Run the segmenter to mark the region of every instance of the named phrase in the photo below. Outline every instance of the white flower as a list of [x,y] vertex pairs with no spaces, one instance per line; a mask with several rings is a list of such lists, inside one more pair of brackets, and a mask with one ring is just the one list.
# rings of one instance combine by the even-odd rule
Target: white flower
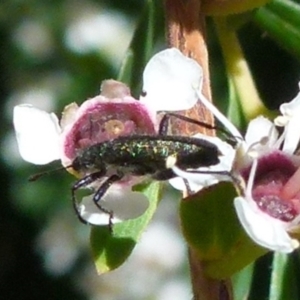
[[49,114],[36,108],[29,104],[25,104],[14,107],[14,125],[20,153],[23,159],[34,164],[46,164],[60,157],[59,136],[61,132],[58,119],[54,113]]
[[[238,161],[236,165],[240,167],[234,171],[242,175],[247,182],[246,189],[244,195],[237,197],[234,201],[235,208],[240,221],[248,235],[258,244],[270,250],[288,253],[299,247],[299,242],[287,233],[298,225],[299,208],[300,198],[284,197],[282,193],[285,189],[285,186],[293,176],[300,164],[299,159],[289,151],[285,151],[285,145],[287,140],[280,137],[274,125],[268,120],[261,118],[257,118],[250,123],[245,140],[248,146],[248,152],[243,158],[239,157],[240,164]],[[252,157],[252,162],[249,163],[249,157]],[[255,132],[258,136],[255,142]],[[247,166],[244,161],[248,161],[248,171]]]
[[252,201],[247,200],[243,197],[238,197],[234,199],[234,203],[237,214],[240,221],[248,235],[258,244],[270,250],[285,253],[289,253],[300,246],[297,240],[291,238],[287,232],[287,228],[285,222],[274,218],[265,213],[262,213],[255,203],[252,203]]
[[172,48],[160,52],[152,57],[146,66],[143,75],[143,89],[145,96],[142,96],[140,100],[157,111],[173,111],[186,110],[192,108],[198,100],[195,90],[192,87],[200,90],[202,86],[203,76],[203,71],[199,64],[194,60],[185,56],[176,48]]
[[[285,127],[282,135],[280,136],[274,124],[266,118],[259,117],[251,121],[244,139],[232,123],[199,93],[199,98],[212,112],[236,138],[237,144],[234,150],[225,151],[225,157],[223,163],[225,171],[230,170],[232,175],[245,181],[247,185],[239,187],[244,192],[234,199],[234,205],[239,219],[246,232],[256,243],[270,250],[288,253],[299,247],[299,242],[289,234],[299,228],[300,214],[300,159],[295,153],[299,144],[300,100],[299,94],[292,102],[281,105],[282,115],[275,120],[275,124]],[[223,181],[224,177],[217,175],[208,175],[191,173],[180,170],[174,165],[173,169],[176,174],[184,178],[197,190],[216,182]],[[235,159],[232,161],[232,151],[235,151]],[[294,133],[297,127],[297,134]],[[209,179],[213,176],[214,180]],[[228,154],[228,160],[225,159]],[[201,173],[201,167],[198,172]],[[222,170],[218,168],[214,170]]]
[[118,223],[127,220],[137,218],[145,212],[149,205],[147,197],[140,193],[131,190],[131,186],[128,186],[119,184],[111,185],[109,192],[101,200],[101,206],[106,209],[113,212],[113,217],[111,221],[110,216],[107,214],[99,212],[99,208],[95,204],[93,200],[93,195],[84,197],[80,204],[80,214],[83,219],[88,221],[90,224],[97,225],[109,224],[110,221],[113,223]]
[[[64,166],[70,166],[80,151],[94,144],[109,140],[121,135],[126,136],[132,134],[156,134],[158,127],[156,115],[157,111],[170,111],[185,110],[193,107],[199,99],[191,86],[202,86],[202,69],[195,61],[183,55],[176,49],[168,49],[158,53],[150,60],[145,69],[143,77],[143,94],[139,102],[130,96],[130,91],[124,84],[114,81],[107,81],[103,84],[101,95],[86,101],[79,107],[74,102],[64,109],[62,118],[59,123],[57,118],[53,113],[49,114],[28,104],[20,105],[14,108],[14,124],[20,153],[23,159],[34,164],[46,164],[59,158]],[[108,210],[115,212],[115,203],[128,204],[126,207],[134,209],[132,214],[125,212],[124,207],[116,212],[114,221],[127,219],[131,215],[136,215],[135,210],[142,212],[146,209],[144,195],[131,191],[131,186],[136,182],[130,178],[126,185],[124,180],[120,183],[114,183],[100,201],[106,204]],[[108,216],[96,208],[90,197],[83,200],[79,208],[82,217],[90,223],[98,225],[107,224]],[[130,206],[124,199],[132,199]],[[81,178],[88,174],[75,174]],[[141,201],[134,201],[139,197]]]

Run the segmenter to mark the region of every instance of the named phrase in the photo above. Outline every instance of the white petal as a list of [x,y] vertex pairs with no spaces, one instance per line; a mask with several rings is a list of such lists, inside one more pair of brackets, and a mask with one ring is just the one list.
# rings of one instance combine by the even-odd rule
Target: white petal
[[[209,171],[213,172],[217,172],[230,171],[235,157],[235,151],[232,146],[216,137],[204,136],[206,135],[198,134],[193,137],[201,138],[207,140],[212,143],[214,143],[222,154],[219,158],[220,158],[220,162],[216,165],[208,167],[202,167],[196,170],[200,173],[192,173],[187,170],[182,170],[175,166],[172,169],[177,176],[187,179],[190,187],[192,191],[196,192],[200,190],[205,187],[215,184],[220,181],[230,181],[231,179],[228,175],[212,174],[201,174],[201,172]],[[169,180],[170,184],[175,188],[180,190],[184,190],[186,189],[182,179],[174,178]]]
[[[132,191],[130,187],[124,187],[124,185],[115,184],[110,187],[108,192],[100,201],[101,206],[109,211],[113,212],[113,217],[112,222],[115,223],[121,222],[127,220],[136,218],[140,216],[145,212],[149,205],[148,200],[146,196],[139,192]],[[95,225],[109,225],[109,215],[103,212],[97,207],[93,201],[93,195],[86,197],[84,197],[80,205],[80,215],[89,223]]]
[[141,97],[141,101],[156,111],[174,111],[190,109],[195,105],[198,99],[194,89],[201,89],[203,78],[203,72],[201,66],[194,60],[185,56],[177,48],[172,48],[160,52],[153,56],[146,66],[143,75],[143,90],[146,94],[146,97]]
[[285,223],[277,219],[273,218],[266,214],[261,211],[257,208],[255,203],[251,203],[242,197],[237,197],[234,201],[234,205],[239,219],[243,227],[252,240],[263,247],[271,250],[285,253],[289,253],[299,247],[299,242],[291,238],[286,231]]
[[296,149],[300,139],[300,130],[299,132],[300,124],[300,93],[298,93],[296,97],[290,102],[289,103],[285,103],[280,106],[280,110],[287,123],[285,130],[285,140],[283,148],[283,151],[289,154],[293,154]]
[[56,115],[52,113],[50,114],[44,111],[38,109],[28,104],[25,104],[14,107],[14,113],[13,120],[20,154],[23,159],[34,164],[46,164],[60,158],[59,139],[60,129]]
[[299,92],[294,99],[287,103],[284,103],[280,105],[280,111],[282,114],[282,115],[290,117],[290,116],[294,116],[296,114],[294,113],[299,114],[300,110],[300,92]]
[[[278,133],[273,123],[269,120],[261,116],[254,119],[249,123],[245,137],[245,141],[248,146],[250,146],[254,144],[259,143],[263,140],[267,138],[268,140],[267,144],[266,146],[269,148],[273,146],[278,138]],[[256,148],[260,149],[259,148],[263,149],[265,145],[260,144],[258,144]]]
[[299,131],[300,125],[300,114],[297,116],[293,116],[295,117],[291,118],[286,126],[285,131],[285,137],[283,146],[282,151],[288,154],[293,154],[296,150],[299,143],[300,137],[300,129]]

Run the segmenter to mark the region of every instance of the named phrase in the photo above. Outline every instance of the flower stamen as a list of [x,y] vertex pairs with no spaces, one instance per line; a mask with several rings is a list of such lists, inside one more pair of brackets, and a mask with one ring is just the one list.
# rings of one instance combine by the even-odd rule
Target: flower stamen
[[241,134],[238,129],[234,126],[234,124],[229,121],[226,116],[221,113],[218,109],[199,92],[199,90],[195,90],[197,96],[204,106],[219,120],[232,135],[234,138],[235,136],[237,140],[243,140],[243,138]]
[[246,188],[246,197],[248,197],[252,198],[252,191],[254,183],[255,175],[257,168],[258,162],[258,158],[254,159],[252,164],[248,180]]

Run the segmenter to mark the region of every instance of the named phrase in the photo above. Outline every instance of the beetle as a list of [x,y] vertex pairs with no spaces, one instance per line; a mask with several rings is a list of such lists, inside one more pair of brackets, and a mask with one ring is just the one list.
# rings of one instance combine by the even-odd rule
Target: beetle
[[93,201],[98,208],[109,215],[110,227],[112,226],[111,221],[114,213],[101,206],[101,199],[108,190],[111,185],[123,179],[125,175],[140,176],[147,176],[155,180],[164,181],[172,178],[176,176],[171,169],[166,166],[166,160],[171,156],[175,157],[177,166],[182,169],[193,169],[215,165],[219,163],[219,156],[222,155],[216,145],[206,140],[194,137],[175,135],[168,135],[168,125],[170,117],[174,117],[185,121],[211,129],[216,129],[216,127],[184,116],[171,113],[166,113],[163,117],[160,123],[159,130],[157,135],[138,135],[122,136],[87,147],[75,158],[70,167],[77,172],[88,174],[76,182],[72,187],[72,200],[75,211],[78,217],[83,223],[88,223],[81,217],[75,195],[76,191],[81,188],[85,187],[109,174],[113,173],[100,186],[96,191],[93,197]]
[[[164,181],[176,177],[171,168],[167,167],[167,158],[174,157],[176,161],[176,166],[182,169],[195,169],[215,165],[219,163],[219,158],[222,154],[216,145],[206,140],[194,137],[175,135],[168,135],[169,121],[171,117],[210,129],[217,129],[228,135],[227,131],[222,128],[210,125],[206,123],[173,113],[165,113],[160,123],[157,135],[140,135],[120,136],[114,139],[95,144],[84,149],[76,156],[71,165],[57,170],[72,168],[75,172],[87,174],[73,184],[71,190],[73,207],[79,220],[84,223],[89,223],[81,217],[76,197],[76,191],[81,188],[88,186],[94,182],[110,174],[108,178],[104,180],[98,188],[93,196],[93,200],[95,204],[100,210],[109,215],[109,228],[112,229],[112,224],[113,212],[106,209],[101,205],[100,201],[111,185],[123,179],[125,175],[138,176],[147,176],[155,180]],[[33,176],[28,180],[33,181],[50,172],[43,172]],[[200,173],[200,174],[215,173],[216,171],[190,171]],[[224,172],[217,172],[219,175]]]

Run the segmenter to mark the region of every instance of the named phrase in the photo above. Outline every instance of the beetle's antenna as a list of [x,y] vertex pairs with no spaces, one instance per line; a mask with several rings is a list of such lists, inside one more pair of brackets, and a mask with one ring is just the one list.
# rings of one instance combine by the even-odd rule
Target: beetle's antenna
[[54,172],[58,171],[65,170],[72,167],[72,165],[68,165],[70,166],[62,167],[58,168],[47,171],[46,171],[32,175],[27,179],[32,182],[32,181],[36,181],[37,180],[45,175],[48,175]]

